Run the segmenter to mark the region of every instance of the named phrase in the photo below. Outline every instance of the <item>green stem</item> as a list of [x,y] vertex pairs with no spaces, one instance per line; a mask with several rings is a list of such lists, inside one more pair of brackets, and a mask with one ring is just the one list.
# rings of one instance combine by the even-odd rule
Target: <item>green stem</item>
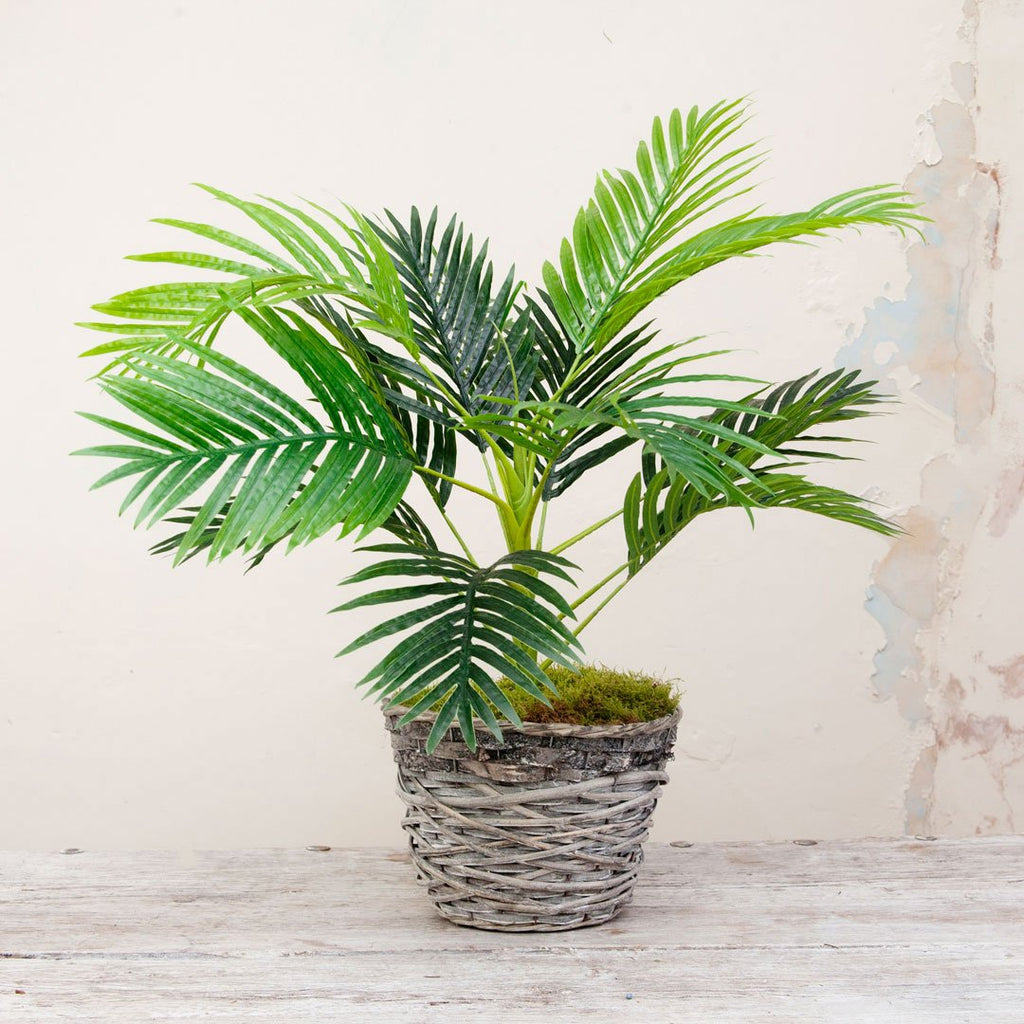
[[[518,519],[511,499],[508,475],[512,471],[511,464],[500,450],[496,448],[495,457],[495,468],[493,473],[485,452],[482,457],[492,491],[504,493],[505,499],[499,507],[498,516],[507,550],[511,552],[517,550],[521,547],[518,541]],[[496,482],[495,475],[501,483],[500,489]]]
[[572,537],[551,549],[551,554],[558,554],[566,550],[585,538],[608,523],[611,522],[623,514],[623,510],[619,509],[598,521]]
[[574,610],[583,604],[614,579],[625,570],[628,569],[629,563],[623,563],[599,582],[593,586],[574,602],[571,604],[571,608]]
[[498,488],[497,487],[495,478],[488,459],[487,458],[487,453],[481,453],[481,459],[484,465],[490,486],[493,492],[497,492]]
[[541,507],[541,514],[536,543],[537,550],[543,550],[543,541],[545,529],[548,506],[549,502],[544,502]]
[[501,498],[492,493],[457,479],[424,466],[418,466],[414,469],[419,473],[425,473],[483,497],[494,503],[503,511],[512,512],[511,506]]
[[[544,470],[537,484],[532,490],[528,503],[521,516],[517,515],[510,525],[512,533],[506,530],[506,537],[509,541],[510,551],[533,547],[532,535],[533,521],[538,507],[542,502],[544,487],[554,465],[554,460],[550,460]],[[509,463],[511,473],[515,473],[515,467]],[[532,462],[528,473],[532,477]]]
[[573,631],[574,635],[578,636],[586,627],[600,612],[630,581],[631,577],[627,577],[616,586],[593,610]]
[[461,535],[448,515],[443,509],[439,509],[441,515],[469,561],[475,566],[479,564]]
[[[570,606],[574,610],[584,603],[629,567],[629,563],[623,563],[587,591]],[[596,608],[573,630],[574,635],[578,635],[608,603],[633,577],[627,576],[608,596],[604,598]],[[539,666],[544,672],[552,665],[551,659],[547,659]],[[564,619],[566,615],[559,615],[559,620]]]
[[573,363],[570,366],[562,383],[556,391],[551,395],[551,402],[557,402],[561,399],[568,387],[572,382],[576,373],[578,372],[582,359],[582,349],[574,357]]

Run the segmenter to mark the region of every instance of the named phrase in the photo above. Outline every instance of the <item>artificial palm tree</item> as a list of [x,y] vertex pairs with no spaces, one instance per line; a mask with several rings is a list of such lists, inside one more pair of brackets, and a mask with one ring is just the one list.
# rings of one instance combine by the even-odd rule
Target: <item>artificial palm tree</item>
[[[535,290],[499,274],[458,218],[392,214],[373,223],[355,210],[242,199],[203,185],[210,194],[241,211],[268,237],[259,243],[204,223],[160,220],[214,245],[222,254],[174,250],[130,258],[195,268],[203,279],[141,287],[93,307],[110,319],[85,325],[115,337],[85,354],[108,357],[97,383],[138,420],[134,423],[85,414],[120,438],[82,452],[117,461],[95,486],[130,479],[121,512],[136,506],[135,525],[170,520],[181,529],[154,547],[179,563],[203,552],[211,561],[242,551],[257,563],[275,546],[295,547],[327,534],[391,534],[391,540],[366,547],[377,559],[348,582],[382,585],[341,606],[406,605],[345,649],[387,640],[392,645],[362,681],[379,701],[408,708],[402,722],[436,710],[428,751],[456,721],[470,749],[475,749],[474,717],[501,738],[500,719],[521,725],[509,695],[515,688],[547,701],[550,663],[573,667],[581,653],[579,633],[608,602],[697,515],[725,507],[800,509],[887,534],[895,530],[860,497],[810,481],[801,467],[837,456],[832,425],[869,414],[882,397],[854,371],[814,372],[776,386],[711,370],[699,339],[663,340],[643,314],[659,295],[708,267],[780,242],[806,240],[848,226],[883,225],[905,230],[921,218],[905,193],[889,185],[852,189],[795,214],[771,215],[743,206],[723,220],[712,219],[720,207],[746,196],[763,155],[736,136],[747,119],[744,101],[654,120],[650,140],[637,148],[635,169],[603,173]],[[613,457],[632,459],[637,470],[625,493],[570,538],[549,545],[543,529],[546,505]],[[562,592],[577,570],[563,555],[585,536],[618,520],[624,535],[623,564],[570,601]],[[479,564],[446,510],[454,488],[469,492],[493,511],[508,552],[491,565]],[[217,332],[231,320],[240,321],[293,371],[287,391],[221,350]],[[411,502],[414,495],[436,511],[453,540],[442,545]],[[488,487],[460,478],[458,460],[472,453],[484,463]]]

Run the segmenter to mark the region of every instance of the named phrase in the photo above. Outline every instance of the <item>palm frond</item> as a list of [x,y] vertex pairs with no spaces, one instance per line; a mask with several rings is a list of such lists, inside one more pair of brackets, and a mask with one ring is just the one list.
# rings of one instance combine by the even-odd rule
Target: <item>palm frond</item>
[[177,339],[183,334],[197,342],[214,332],[234,305],[260,292],[268,292],[267,301],[279,304],[327,285],[354,301],[369,295],[357,258],[319,219],[298,208],[273,199],[262,203],[242,199],[210,186],[200,185],[209,194],[244,213],[277,247],[278,251],[242,236],[206,223],[169,218],[157,218],[155,222],[183,231],[227,251],[228,255],[185,249],[168,250],[130,255],[130,260],[190,267],[235,278],[150,285],[122,293],[92,308],[112,320],[82,323],[85,327],[123,336],[86,351],[85,355],[113,355],[142,348],[162,354],[175,353]]
[[[756,405],[710,396],[649,394],[646,382],[627,392],[631,397],[607,396],[584,407],[549,401],[516,403],[504,414],[479,416],[468,422],[485,425],[490,432],[513,441],[519,448],[532,451],[549,462],[553,494],[560,494],[586,471],[637,441],[665,461],[674,473],[687,477],[703,494],[723,490],[742,503],[757,503],[752,494],[734,489],[735,476],[745,477],[758,488],[756,478],[745,464],[718,444],[726,441],[736,450],[750,449],[758,455],[779,455],[753,435],[740,433],[716,415],[697,415],[699,409],[711,409],[718,413],[754,414],[759,411]],[[664,377],[664,384],[692,380],[750,380],[712,375]],[[610,431],[614,435],[611,440],[603,439]]]
[[[648,325],[615,338],[601,353],[583,362],[565,396],[567,405],[604,415],[581,431],[572,434],[560,449],[545,482],[545,499],[549,500],[561,494],[586,472],[633,444],[644,439],[642,429],[628,429],[631,415],[642,421],[659,407],[667,409],[680,404],[719,407],[715,398],[691,396],[662,399],[664,390],[680,385],[733,383],[737,382],[762,383],[751,378],[717,372],[689,372],[691,363],[725,354],[726,350],[694,350],[690,348],[699,338],[652,347],[657,332],[647,332]],[[626,430],[615,430],[615,425],[626,426]]]
[[296,372],[321,410],[319,415],[259,375],[226,356],[179,337],[175,343],[203,360],[203,367],[155,353],[133,353],[122,357],[132,371],[128,376],[112,374],[102,379],[101,387],[124,406],[157,428],[161,434],[103,417],[87,416],[135,443],[89,447],[78,454],[114,457],[121,463],[94,486],[130,477],[136,478],[122,506],[122,512],[142,498],[135,522],[151,525],[186,502],[210,481],[212,489],[178,546],[177,562],[188,555],[230,501],[231,505],[208,548],[211,560],[241,548],[249,552],[288,536],[289,547],[306,542],[340,525],[344,533],[358,529],[365,533],[386,521],[402,497],[416,463],[404,438],[345,359],[301,315],[243,308],[237,312]]
[[[631,575],[636,573],[698,515],[721,507],[785,507],[803,510],[890,535],[900,532],[897,527],[871,510],[866,499],[812,482],[787,470],[815,460],[849,458],[829,449],[831,444],[856,440],[848,436],[809,434],[823,424],[844,422],[873,414],[873,407],[887,400],[873,389],[876,382],[861,380],[857,371],[837,370],[826,374],[812,373],[748,397],[743,404],[751,407],[746,411],[720,409],[703,422],[732,431],[748,440],[743,444],[720,433],[706,435],[706,441],[721,456],[720,475],[731,481],[728,488],[714,486],[712,480],[695,481],[675,471],[651,445],[645,452],[642,468],[629,485],[624,502],[624,523]],[[762,464],[760,445],[784,460]]]
[[[149,550],[152,555],[173,555],[176,564],[185,562],[210,549],[216,540],[233,505],[233,499],[229,499],[200,532],[196,533],[192,528],[202,510],[200,506],[185,506],[174,515],[165,517],[163,522],[186,527],[151,546]],[[404,543],[437,551],[437,544],[428,526],[408,502],[402,499],[379,528],[390,533]],[[284,535],[265,544],[249,556],[246,573],[259,566],[268,555],[291,535],[291,530]],[[296,493],[303,489],[301,484]]]
[[350,643],[339,656],[384,639],[407,633],[360,681],[377,700],[408,707],[401,724],[436,706],[437,716],[426,745],[431,752],[456,719],[468,745],[475,750],[474,713],[501,739],[501,729],[494,711],[520,726],[515,709],[491,676],[496,672],[541,701],[549,702],[545,691],[557,693],[547,673],[538,665],[535,652],[570,668],[577,663],[580,644],[558,616],[574,617],[570,605],[543,576],[571,582],[569,561],[535,549],[512,552],[486,567],[478,567],[461,556],[402,544],[372,546],[363,550],[389,557],[354,574],[343,582],[351,584],[412,577],[421,582],[374,591],[339,606],[335,611],[411,601],[419,602],[414,609],[390,618]]
[[513,267],[494,291],[494,269],[487,257],[487,241],[476,250],[473,238],[455,216],[448,222],[435,246],[439,212],[434,208],[424,226],[418,208],[412,207],[407,226],[388,210],[389,225],[376,228],[395,260],[415,326],[415,336],[422,349],[441,370],[457,394],[462,407],[472,415],[494,409],[491,397],[514,399],[530,394],[538,360],[532,337],[530,314],[515,312],[516,285]]
[[[84,326],[121,336],[91,349],[83,355],[105,355],[117,361],[106,369],[130,375],[133,363],[118,357],[130,353],[180,358],[200,364],[226,318],[243,306],[280,308],[291,303],[320,324],[406,436],[420,463],[445,476],[454,476],[456,456],[453,410],[448,399],[409,356],[409,345],[415,349],[411,322],[396,269],[374,231],[360,215],[350,210],[352,225],[315,203],[306,209],[269,198],[263,203],[246,200],[209,186],[199,186],[219,200],[243,212],[267,236],[270,247],[205,223],[158,217],[157,222],[189,233],[230,252],[230,259],[210,253],[179,250],[141,254],[130,259],[191,266],[230,275],[237,279],[151,285],[120,294],[92,308],[113,319]],[[389,350],[370,340],[360,324],[400,342],[407,352]],[[437,479],[427,485],[442,508],[450,495],[450,483]],[[204,353],[178,343],[181,339],[204,346]]]
[[[687,277],[730,257],[745,254],[773,243],[817,236],[831,229],[868,224],[892,225],[904,230],[923,219],[906,193],[887,185],[857,189],[835,196],[805,211],[781,216],[766,216],[748,212],[702,230],[679,243],[676,237],[717,208],[751,190],[745,179],[762,161],[749,144],[733,145],[732,139],[747,118],[744,100],[716,105],[702,114],[694,107],[684,120],[679,110],[673,111],[666,129],[659,117],[653,123],[650,145],[641,141],[636,154],[636,171],[606,172],[598,178],[593,199],[577,213],[571,238],[562,241],[558,267],[548,261],[543,267],[544,303],[566,338],[561,345],[544,329],[549,348],[544,372],[559,383],[569,379],[578,354],[607,344],[658,296]],[[549,365],[560,357],[563,365]]]

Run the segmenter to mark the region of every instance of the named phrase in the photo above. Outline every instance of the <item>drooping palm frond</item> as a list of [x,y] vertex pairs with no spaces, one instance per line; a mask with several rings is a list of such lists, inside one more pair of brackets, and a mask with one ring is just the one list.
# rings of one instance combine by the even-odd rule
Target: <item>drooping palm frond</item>
[[[702,477],[716,478],[721,457],[693,428],[698,425],[697,410],[753,412],[755,407],[709,395],[666,393],[680,386],[761,382],[753,378],[717,372],[688,372],[690,363],[724,354],[725,350],[691,351],[689,347],[700,338],[653,347],[654,333],[644,327],[620,336],[606,348],[607,358],[590,368],[586,359],[561,401],[546,399],[509,403],[502,411],[471,418],[466,421],[537,455],[537,473],[543,480],[544,501],[563,494],[582,475],[633,444],[643,441],[664,454],[677,472],[688,472],[699,482]],[[731,434],[736,444],[755,443],[747,435]],[[730,431],[716,421],[709,429]],[[728,483],[725,477],[717,479],[720,487]]]
[[163,433],[159,434],[103,417],[87,416],[135,443],[91,447],[79,453],[117,458],[121,464],[101,478],[96,486],[136,476],[121,511],[142,499],[135,522],[152,524],[185,503],[210,480],[213,487],[178,546],[177,562],[186,557],[231,502],[208,549],[211,560],[238,550],[257,550],[288,535],[289,547],[312,540],[339,525],[345,533],[358,529],[365,533],[386,521],[402,498],[416,462],[404,438],[348,363],[301,315],[243,308],[237,312],[296,372],[321,410],[319,414],[240,363],[180,337],[175,343],[204,360],[203,367],[156,353],[132,353],[122,357],[132,371],[130,375],[108,374],[100,384],[106,392]]
[[861,380],[857,371],[836,370],[821,376],[816,372],[774,387],[765,394],[749,396],[745,404],[756,407],[752,412],[721,410],[706,420],[769,447],[775,454],[796,460],[759,464],[764,454],[751,444],[738,444],[719,433],[706,438],[723,457],[721,474],[732,479],[728,489],[704,491],[685,475],[676,473],[650,446],[644,456],[642,469],[631,482],[624,501],[624,521],[631,575],[636,573],[699,514],[724,507],[786,507],[807,511],[889,535],[899,532],[897,527],[871,510],[866,499],[818,484],[787,471],[813,460],[849,458],[827,448],[829,444],[856,440],[847,436],[808,434],[822,424],[838,423],[866,416],[886,397],[873,390],[876,382]]
[[432,751],[456,718],[469,749],[475,749],[474,714],[500,739],[501,731],[495,710],[514,724],[522,724],[512,705],[491,677],[492,672],[505,676],[517,687],[547,703],[546,691],[557,692],[533,652],[572,668],[581,645],[558,617],[574,615],[570,605],[543,576],[571,582],[572,563],[552,554],[533,550],[512,552],[486,567],[478,567],[461,556],[399,544],[373,546],[363,550],[390,557],[354,574],[343,582],[351,584],[403,577],[429,581],[372,592],[341,605],[336,611],[409,601],[427,602],[381,623],[348,645],[339,656],[386,638],[408,632],[360,681],[377,700],[408,707],[403,724],[436,705],[437,715],[426,746]]
[[558,267],[549,262],[543,269],[545,303],[566,338],[561,344],[547,330],[547,358],[544,367],[556,388],[570,378],[579,353],[603,348],[659,295],[686,278],[730,257],[748,253],[773,243],[817,236],[831,229],[868,224],[893,225],[903,230],[922,219],[907,194],[890,186],[875,186],[844,192],[800,213],[770,217],[748,212],[702,230],[678,243],[678,235],[721,205],[750,191],[745,179],[761,161],[748,145],[732,146],[730,141],[747,118],[744,101],[718,104],[702,114],[694,107],[685,120],[677,109],[669,118],[667,133],[661,119],[654,120],[650,145],[640,142],[634,171],[605,172],[597,180],[594,197],[577,215],[570,240],[562,241]]
[[[754,436],[742,433],[723,423],[718,415],[703,416],[691,415],[676,410],[693,407],[742,412],[750,408],[746,403],[692,396],[658,396],[621,400],[605,410],[565,410],[557,421],[577,425],[614,426],[629,439],[642,442],[646,450],[660,457],[674,475],[685,477],[697,491],[708,496],[719,491],[729,494],[740,504],[756,504],[756,492],[762,488],[747,464],[726,449],[720,442],[727,442],[734,451],[748,451],[757,455],[779,455]],[[738,490],[735,481],[744,477],[753,487],[749,490]]]
[[[480,416],[470,422],[485,424],[492,433],[514,440],[518,448],[531,450],[548,462],[547,496],[560,494],[586,471],[638,441],[665,461],[674,474],[685,476],[701,492],[709,496],[717,491],[729,492],[737,502],[756,504],[757,478],[741,460],[718,444],[726,440],[736,450],[749,448],[758,455],[779,455],[753,435],[738,432],[716,415],[698,415],[701,408],[738,414],[758,412],[754,405],[711,396],[650,394],[655,381],[643,376],[618,392],[608,393],[581,407],[551,401],[518,403],[504,416]],[[663,385],[749,378],[696,374],[661,378]],[[749,491],[736,489],[734,482],[739,475],[755,486]],[[527,419],[517,419],[517,413],[527,413]]]
[[516,285],[513,267],[494,291],[494,269],[487,257],[487,241],[475,252],[473,238],[455,216],[448,222],[435,246],[439,212],[435,207],[424,226],[417,208],[412,208],[407,226],[388,210],[389,225],[376,228],[393,256],[405,289],[418,343],[454,389],[463,408],[473,415],[494,408],[491,397],[515,399],[530,394],[538,360],[528,313],[515,311]]
[[[624,519],[629,556],[629,574],[634,575],[673,539],[697,515],[717,508],[736,507],[741,503],[724,496],[717,501],[709,500],[678,478],[674,481],[667,470],[662,469],[644,482],[638,473],[627,491],[624,507]],[[758,474],[758,480],[768,492],[756,494],[758,507],[793,508],[862,527],[892,537],[900,532],[896,526],[870,509],[868,499],[815,483],[798,474],[765,472]],[[738,486],[745,490],[752,486],[741,481]]]

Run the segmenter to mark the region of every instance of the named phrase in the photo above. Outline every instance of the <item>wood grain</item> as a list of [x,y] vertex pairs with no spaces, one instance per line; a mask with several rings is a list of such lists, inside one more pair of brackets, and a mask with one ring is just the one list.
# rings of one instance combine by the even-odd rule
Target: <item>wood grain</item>
[[628,1019],[663,1024],[716,1021],[866,1022],[1021,1024],[1024,1020],[1024,836],[965,840],[730,844],[651,847],[632,906],[608,926],[558,935],[497,934],[457,928],[437,918],[416,886],[405,854],[384,850],[85,853],[0,853],[0,1022],[7,1023],[183,1021],[329,1022],[367,1019],[384,1024],[478,1021],[511,1024],[595,1024]]

